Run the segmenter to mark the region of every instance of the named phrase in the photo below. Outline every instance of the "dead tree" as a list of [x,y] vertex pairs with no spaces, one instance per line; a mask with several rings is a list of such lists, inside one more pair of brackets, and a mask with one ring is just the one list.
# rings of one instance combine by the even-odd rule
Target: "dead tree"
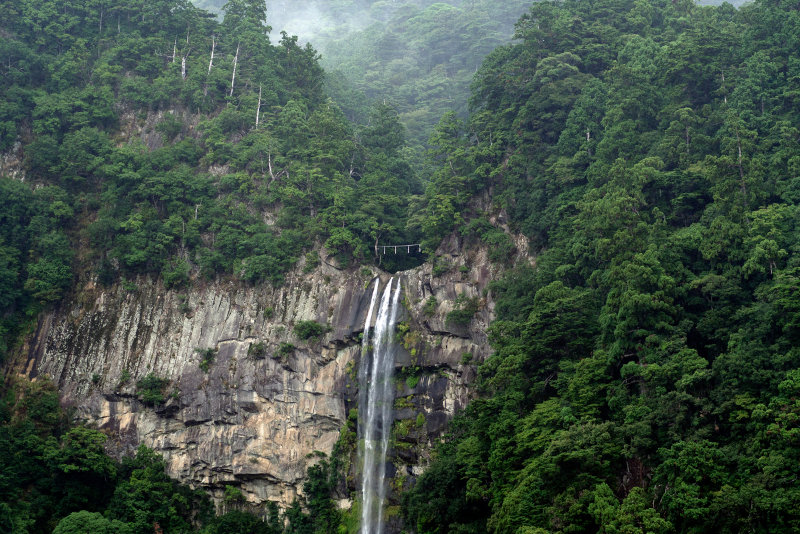
[[260,111],[261,101],[262,91],[262,87],[260,84],[259,89],[259,94],[257,108],[255,123],[256,128],[257,128],[259,124]]
[[215,37],[216,36],[212,35],[212,47],[210,56],[210,60],[209,62],[207,75],[211,75],[210,74],[213,64],[214,55],[215,49]]
[[239,43],[237,43],[237,47],[236,52],[233,63],[233,70],[232,75],[230,92],[229,97],[233,95],[236,72],[236,70],[238,61],[239,47]]

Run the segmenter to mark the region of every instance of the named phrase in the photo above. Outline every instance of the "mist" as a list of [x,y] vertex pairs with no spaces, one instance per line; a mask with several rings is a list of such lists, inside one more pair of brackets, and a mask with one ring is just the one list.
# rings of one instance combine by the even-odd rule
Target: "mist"
[[[309,44],[321,55],[320,65],[326,70],[326,92],[354,124],[367,125],[377,104],[387,105],[396,111],[405,131],[406,146],[416,167],[422,169],[426,156],[429,139],[441,117],[450,110],[462,118],[468,115],[469,87],[485,56],[495,49],[512,41],[515,23],[531,4],[530,0],[322,0],[266,0],[267,24],[272,27],[271,40],[277,42],[282,31],[297,38],[302,45]],[[227,0],[194,0],[198,6],[220,13]]]
[[[349,33],[362,30],[377,20],[371,16],[370,3],[363,0],[348,1],[312,0],[266,0],[267,14],[267,23],[271,26],[273,40],[277,40],[283,30],[292,37],[296,35],[302,44],[310,43],[319,51],[324,51],[328,41],[341,39]],[[221,19],[224,15],[223,7],[227,0],[193,0],[194,5],[214,13]]]
[[370,15],[370,10],[365,6],[361,6],[356,2],[335,2],[315,0],[298,1],[294,0],[267,0],[267,14],[268,24],[273,28],[272,33],[277,36],[283,31],[290,35],[296,35],[302,43],[310,43],[318,50],[324,53],[326,42],[342,38],[349,33],[363,29],[375,21]]

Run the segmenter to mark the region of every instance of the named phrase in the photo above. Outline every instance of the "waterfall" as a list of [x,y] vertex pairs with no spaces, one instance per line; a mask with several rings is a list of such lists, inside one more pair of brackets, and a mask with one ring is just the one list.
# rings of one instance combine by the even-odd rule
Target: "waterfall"
[[392,278],[382,293],[375,323],[374,335],[370,337],[369,332],[378,292],[379,280],[376,280],[366,320],[362,343],[362,352],[359,370],[359,436],[364,444],[361,450],[362,466],[361,534],[383,534],[383,504],[386,497],[385,474],[385,462],[392,421],[394,394],[392,375],[394,367],[394,329],[397,319],[401,286],[399,278],[394,291]]

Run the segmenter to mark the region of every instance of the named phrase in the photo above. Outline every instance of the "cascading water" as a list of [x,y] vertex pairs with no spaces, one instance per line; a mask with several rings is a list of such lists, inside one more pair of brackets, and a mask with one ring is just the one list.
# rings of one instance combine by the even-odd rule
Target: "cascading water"
[[382,293],[375,322],[374,335],[370,337],[370,329],[380,282],[376,280],[365,324],[362,345],[362,355],[359,370],[359,413],[364,415],[360,416],[359,433],[363,446],[361,450],[362,466],[361,534],[383,534],[383,503],[386,497],[385,476],[385,461],[392,421],[392,410],[394,399],[394,391],[392,380],[395,354],[394,329],[397,319],[401,286],[399,278],[394,291],[392,278]]

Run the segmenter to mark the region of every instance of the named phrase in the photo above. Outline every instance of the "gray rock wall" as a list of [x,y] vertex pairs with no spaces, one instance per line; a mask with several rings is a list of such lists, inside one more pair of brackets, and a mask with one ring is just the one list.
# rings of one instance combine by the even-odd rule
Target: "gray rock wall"
[[[134,287],[119,285],[105,289],[87,285],[55,311],[42,316],[31,339],[23,372],[33,378],[47,374],[58,386],[64,404],[73,408],[78,418],[109,433],[109,451],[117,456],[131,453],[141,443],[164,455],[170,475],[220,498],[226,484],[237,485],[253,505],[270,499],[287,506],[301,490],[303,478],[317,451],[330,454],[357,396],[356,368],[360,354],[359,333],[363,330],[373,276],[379,273],[382,285],[389,279],[387,274],[362,270],[338,270],[324,263],[314,271],[303,275],[300,265],[280,289],[266,285],[254,287],[228,282],[196,283],[189,289],[166,291],[160,282],[139,278]],[[492,301],[485,288],[496,272],[480,251],[464,256],[456,241],[441,250],[451,269],[434,277],[430,264],[402,273],[406,311],[398,334],[403,344],[397,363],[396,434],[391,458],[400,481],[421,473],[431,441],[440,435],[450,417],[468,402],[476,364],[488,354],[485,329],[492,317]],[[168,380],[163,404],[145,405],[135,384],[150,374]],[[458,303],[458,295],[475,299],[479,308],[468,324],[449,325],[445,317]],[[304,319],[330,325],[330,331],[318,340],[299,340],[292,327]],[[199,350],[211,349],[215,356],[204,372]]]

